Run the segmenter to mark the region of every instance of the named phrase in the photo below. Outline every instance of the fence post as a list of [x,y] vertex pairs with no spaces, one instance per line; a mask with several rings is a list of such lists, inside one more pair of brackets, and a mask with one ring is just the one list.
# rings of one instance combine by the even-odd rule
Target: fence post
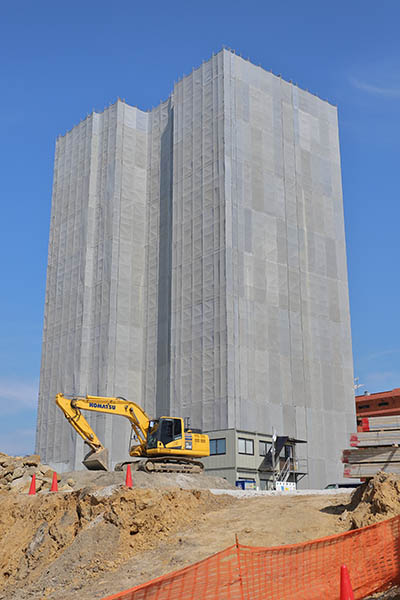
[[243,587],[243,582],[241,564],[240,556],[240,552],[238,538],[237,534],[235,534],[235,541],[237,557],[239,574],[239,578],[240,590],[241,600],[245,600],[244,592]]

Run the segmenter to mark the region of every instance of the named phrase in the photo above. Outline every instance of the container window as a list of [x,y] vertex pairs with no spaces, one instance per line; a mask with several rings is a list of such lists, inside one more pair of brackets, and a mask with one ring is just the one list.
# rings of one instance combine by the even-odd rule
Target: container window
[[271,448],[272,445],[271,442],[260,440],[259,445],[259,452],[260,456],[266,456]]
[[251,439],[242,438],[238,438],[238,454],[254,455],[254,441]]
[[210,455],[221,455],[226,454],[226,439],[224,438],[220,438],[218,439],[214,439],[210,440]]

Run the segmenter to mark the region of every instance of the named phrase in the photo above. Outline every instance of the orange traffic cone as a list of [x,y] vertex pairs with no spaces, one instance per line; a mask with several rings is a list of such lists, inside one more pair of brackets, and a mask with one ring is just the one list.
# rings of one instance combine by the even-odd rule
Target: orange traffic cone
[[126,475],[126,479],[125,484],[128,488],[132,488],[133,486],[131,470],[131,467],[129,463],[127,466]]
[[50,492],[58,492],[58,486],[57,477],[57,473],[55,472],[53,472],[52,484],[51,485]]
[[347,567],[343,564],[341,567],[340,597],[340,600],[354,600],[354,594],[352,588],[348,571]]
[[29,490],[29,495],[35,495],[36,493],[36,477],[35,472],[32,476],[32,478]]

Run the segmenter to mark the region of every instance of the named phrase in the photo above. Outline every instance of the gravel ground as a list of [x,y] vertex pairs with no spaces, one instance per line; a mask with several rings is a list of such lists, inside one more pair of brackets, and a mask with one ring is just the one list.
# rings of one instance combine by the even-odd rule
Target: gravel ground
[[278,496],[332,496],[344,494],[348,496],[350,490],[345,488],[317,490],[310,489],[306,490],[283,491],[249,490],[242,490],[237,488],[231,489],[220,489],[222,488],[215,489],[211,488],[210,492],[216,495],[221,494],[234,496],[240,498],[266,497],[271,496],[271,497]]
[[400,600],[400,588],[396,586],[396,587],[390,589],[383,593],[381,592],[372,596],[369,596],[363,600]]

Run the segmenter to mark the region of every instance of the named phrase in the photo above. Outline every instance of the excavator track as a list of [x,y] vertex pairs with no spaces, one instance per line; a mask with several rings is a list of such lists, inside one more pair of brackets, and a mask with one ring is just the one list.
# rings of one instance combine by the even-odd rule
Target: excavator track
[[204,472],[204,465],[199,461],[189,459],[166,457],[158,457],[156,458],[151,458],[146,460],[144,466],[144,470],[149,473],[160,472],[172,472],[177,473],[198,474]]
[[191,459],[167,457],[156,457],[154,458],[142,459],[135,461],[127,461],[116,465],[114,470],[121,471],[129,464],[136,470],[141,470],[150,473],[164,472],[175,473],[198,474],[202,473],[204,471],[204,467],[203,463]]
[[117,463],[114,467],[114,471],[120,471],[118,472],[124,471],[124,469],[128,466],[126,465],[130,465],[132,470],[135,471],[141,471],[145,470],[144,467],[146,460],[147,459],[140,458],[136,458],[136,459],[124,461],[125,462]]

